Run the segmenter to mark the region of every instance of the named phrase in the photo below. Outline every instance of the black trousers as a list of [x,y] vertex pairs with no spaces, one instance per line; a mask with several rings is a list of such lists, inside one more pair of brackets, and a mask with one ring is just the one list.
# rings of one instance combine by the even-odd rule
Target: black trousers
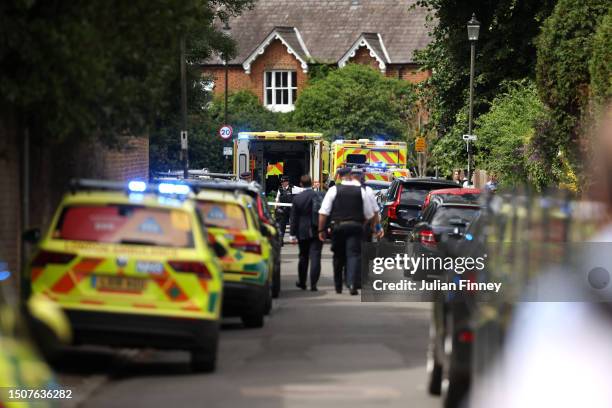
[[281,207],[282,209],[277,210],[276,215],[276,219],[278,223],[279,227],[279,232],[281,243],[283,243],[287,225],[289,223],[290,213],[284,208],[289,208],[287,207]]
[[332,249],[334,252],[334,281],[337,289],[342,288],[342,263],[346,268],[346,280],[348,285],[356,288],[360,288],[361,278],[361,246],[364,239],[364,231],[361,223],[351,223],[343,223],[334,227],[332,238]]
[[310,262],[310,283],[311,287],[316,287],[321,273],[321,262],[322,242],[316,237],[298,241],[299,251],[298,274],[298,280],[301,285],[306,285],[308,268]]

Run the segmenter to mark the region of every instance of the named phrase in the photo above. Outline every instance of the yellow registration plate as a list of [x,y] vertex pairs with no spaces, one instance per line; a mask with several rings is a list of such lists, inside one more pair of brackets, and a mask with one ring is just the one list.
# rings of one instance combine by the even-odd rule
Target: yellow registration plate
[[120,292],[139,293],[144,290],[145,283],[144,279],[119,276],[98,276],[100,275],[94,277],[94,285],[98,291],[103,291]]

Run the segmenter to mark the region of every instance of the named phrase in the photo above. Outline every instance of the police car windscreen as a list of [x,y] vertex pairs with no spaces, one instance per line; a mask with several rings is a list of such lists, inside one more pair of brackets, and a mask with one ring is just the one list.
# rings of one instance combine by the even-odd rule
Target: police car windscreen
[[241,206],[233,203],[211,202],[199,201],[198,206],[202,214],[205,223],[207,227],[228,229],[233,230],[243,230],[247,229],[247,225],[246,214]]
[[108,204],[104,205],[93,205],[71,206],[64,208],[53,234],[54,239],[77,241],[89,241],[113,244],[123,244],[190,248],[194,246],[193,235],[190,218],[187,212],[177,209],[152,208],[135,205],[125,205]]

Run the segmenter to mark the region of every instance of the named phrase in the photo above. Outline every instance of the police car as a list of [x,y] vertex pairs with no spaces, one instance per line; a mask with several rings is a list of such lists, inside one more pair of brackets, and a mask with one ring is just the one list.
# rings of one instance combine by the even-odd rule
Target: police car
[[264,315],[269,312],[272,302],[271,292],[272,274],[274,263],[271,244],[266,237],[266,227],[260,222],[256,210],[256,203],[252,197],[235,191],[214,190],[209,188],[200,189],[196,197],[197,204],[207,229],[217,239],[225,240],[229,248],[228,253],[220,259],[224,274],[223,287],[224,293],[223,316],[240,316],[246,327],[262,327],[264,323]]
[[75,181],[57,209],[49,230],[40,243],[28,272],[32,292],[43,295],[58,303],[66,313],[73,328],[75,342],[130,347],[147,347],[190,350],[193,370],[212,371],[215,367],[222,296],[222,272],[217,256],[225,252],[208,241],[208,234],[201,222],[194,202],[188,198],[192,192],[187,185],[175,183],[147,184],[141,181],[133,181],[126,185],[122,183],[83,180]]

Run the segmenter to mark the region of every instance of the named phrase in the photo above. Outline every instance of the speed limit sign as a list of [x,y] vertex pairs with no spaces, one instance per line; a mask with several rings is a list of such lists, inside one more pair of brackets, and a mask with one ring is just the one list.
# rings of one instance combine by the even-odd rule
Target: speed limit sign
[[223,125],[219,130],[219,135],[222,139],[226,140],[232,137],[233,131],[232,127],[229,125]]

